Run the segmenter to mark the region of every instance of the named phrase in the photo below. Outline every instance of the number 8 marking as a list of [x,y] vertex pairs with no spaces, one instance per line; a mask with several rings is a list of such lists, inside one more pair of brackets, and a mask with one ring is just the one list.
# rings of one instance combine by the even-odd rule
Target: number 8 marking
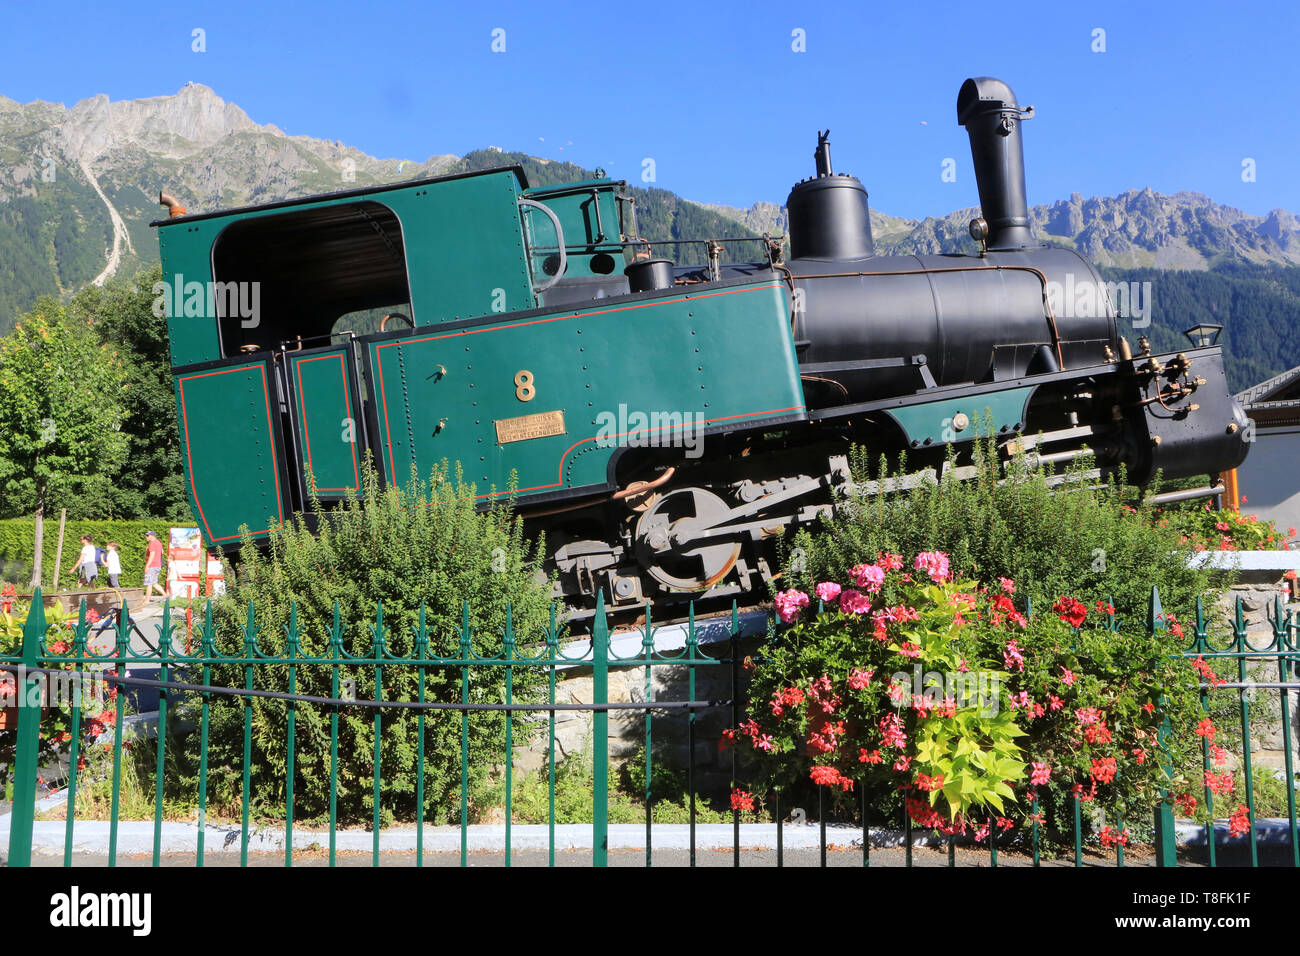
[[514,383],[516,386],[515,394],[517,399],[522,402],[527,402],[532,400],[535,396],[536,392],[533,375],[529,370],[521,370],[514,376]]

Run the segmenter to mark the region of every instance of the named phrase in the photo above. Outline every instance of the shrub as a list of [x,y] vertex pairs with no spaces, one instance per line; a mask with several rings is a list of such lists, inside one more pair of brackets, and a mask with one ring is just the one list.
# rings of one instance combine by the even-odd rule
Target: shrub
[[[79,590],[75,569],[72,575],[66,573],[81,547],[80,536],[89,533],[98,547],[104,547],[108,541],[117,541],[123,573],[119,583],[124,587],[141,587],[146,551],[145,531],[154,530],[164,544],[164,572],[159,578],[165,581],[166,545],[169,526],[174,523],[162,518],[142,520],[98,519],[70,519],[66,522],[59,591]],[[34,518],[0,519],[0,580],[16,581],[25,586],[31,575],[34,535]],[[47,515],[43,538],[43,576],[46,587],[52,580],[58,541],[57,520],[51,521]],[[108,587],[105,569],[101,567],[95,584],[100,587]]]
[[[1036,798],[1041,819],[1060,833],[1071,832],[1075,794],[1085,806],[1085,827],[1108,820],[1099,833],[1112,842],[1123,838],[1111,821],[1145,822],[1163,787],[1184,798],[1202,788],[1200,736],[1211,723],[1200,713],[1198,667],[1179,655],[1184,643],[1177,621],[1150,636],[1120,633],[1109,605],[1089,607],[1066,595],[1028,619],[1016,605],[1018,587],[1010,578],[984,588],[969,580],[953,580],[947,554],[928,551],[905,566],[900,555],[884,553],[872,563],[858,563],[842,578],[820,582],[812,595],[791,588],[777,595],[777,613],[786,624],[755,659],[749,698],[753,703],[749,719],[726,735],[739,746],[746,737],[763,786],[784,791],[822,787],[841,803],[866,805],[870,823],[896,822],[900,795],[914,824],[944,832],[986,834],[1031,822]],[[1162,722],[1167,721],[1165,757],[1172,774],[1165,774],[1158,756]]]
[[1278,529],[1272,520],[1261,520],[1254,514],[1243,514],[1227,510],[1214,510],[1206,503],[1193,508],[1185,508],[1160,512],[1155,519],[1157,524],[1162,524],[1178,534],[1181,545],[1196,550],[1288,550],[1296,536],[1296,527],[1288,527],[1285,532]]
[[[336,607],[345,628],[344,651],[373,659],[376,610],[382,601],[384,651],[399,658],[415,655],[415,633],[424,609],[429,657],[458,658],[462,608],[467,601],[474,653],[488,657],[502,653],[508,603],[518,644],[539,640],[550,619],[550,584],[537,572],[542,548],[525,542],[520,522],[503,503],[477,513],[473,488],[437,469],[428,482],[413,479],[405,489],[382,489],[372,467],[367,466],[361,495],[330,511],[314,501],[311,515],[297,517],[273,531],[264,548],[244,540],[238,576],[227,575],[228,595],[217,605],[217,644],[224,654],[238,653],[252,604],[260,653],[285,654],[291,608],[297,609],[298,657],[327,657]],[[257,697],[252,701],[252,802],[258,813],[280,815],[286,802],[286,704]],[[375,711],[345,707],[339,719],[338,810],[340,821],[371,818]],[[296,707],[295,813],[303,819],[322,816],[329,808],[330,710],[301,704]],[[459,819],[461,713],[426,711],[426,819]],[[415,813],[417,714],[410,709],[382,711],[382,814],[411,820]],[[243,707],[213,706],[209,776],[215,802],[238,800],[243,762]],[[478,712],[469,715],[469,754],[474,788],[481,787],[488,767],[504,758],[504,719],[500,713]],[[504,670],[499,666],[469,667],[469,702],[504,703]],[[428,701],[461,701],[461,667],[441,666],[425,669]],[[382,697],[387,700],[417,700],[417,668],[398,664],[382,669]],[[297,694],[331,696],[331,667],[305,664],[297,669]],[[376,667],[359,664],[339,668],[359,699],[376,699]],[[513,668],[514,701],[527,701],[541,678],[542,668]],[[256,667],[257,687],[287,691],[287,667]],[[212,669],[215,684],[244,686],[242,666],[217,665]],[[528,723],[516,716],[513,740],[524,742]]]

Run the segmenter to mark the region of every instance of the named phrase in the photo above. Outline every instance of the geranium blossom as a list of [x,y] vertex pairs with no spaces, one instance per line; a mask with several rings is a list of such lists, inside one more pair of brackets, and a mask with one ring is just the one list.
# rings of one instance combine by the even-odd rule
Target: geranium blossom
[[1126,828],[1121,832],[1108,825],[1103,827],[1099,834],[1101,843],[1103,847],[1125,846],[1129,843],[1130,831]]
[[819,598],[824,602],[828,603],[834,601],[839,596],[842,589],[839,584],[832,582],[822,582],[817,585],[815,590]]
[[863,588],[869,593],[875,593],[879,591],[885,580],[885,571],[876,564],[861,564],[852,568],[850,572],[859,588]]
[[846,589],[839,596],[840,608],[843,613],[859,615],[868,613],[871,609],[871,599],[856,589]]
[[1229,834],[1232,836],[1238,836],[1246,834],[1250,829],[1249,807],[1242,803],[1230,817],[1229,822]]
[[1004,577],[999,577],[998,582],[1003,591],[1009,594],[1014,594],[1015,592],[1014,580]]
[[752,793],[735,788],[731,793],[731,806],[733,810],[742,811],[753,811],[755,807]]
[[1049,764],[1045,762],[1034,762],[1031,764],[1032,770],[1030,781],[1030,785],[1039,786],[1048,783],[1051,773],[1051,768]]
[[1092,759],[1090,775],[1099,783],[1110,783],[1114,778],[1117,772],[1116,758],[1111,757]]
[[876,563],[884,571],[901,570],[904,566],[904,562],[901,555],[890,553],[886,553],[879,556]]
[[900,719],[897,715],[892,713],[882,716],[879,725],[882,735],[882,745],[886,747],[896,747],[901,748],[906,746],[907,738]]
[[919,571],[926,571],[934,583],[943,583],[949,579],[949,560],[946,554],[936,551],[918,553],[914,562],[914,568]]
[[853,790],[854,784],[852,780],[841,775],[838,769],[832,766],[814,766],[810,773],[811,780],[816,784],[829,787],[839,785],[843,791]]
[[1060,669],[1062,673],[1061,679],[1064,684],[1071,687],[1075,682],[1076,676],[1070,669],[1060,666]]
[[797,619],[803,609],[809,606],[810,601],[807,594],[795,589],[790,589],[776,595],[774,602],[777,609],[778,615],[783,623],[792,623]]
[[1009,671],[1023,672],[1025,667],[1024,658],[1020,651],[1016,639],[1011,639],[1007,644],[1004,651],[1004,662]]
[[870,669],[854,668],[850,673],[847,682],[848,686],[854,690],[861,690],[867,688],[875,672],[874,669]]
[[1226,682],[1215,673],[1210,665],[1204,660],[1203,656],[1199,656],[1191,661],[1192,666],[1199,672],[1204,680],[1214,688]]
[[1103,715],[1100,710],[1090,707],[1076,709],[1075,713],[1079,723],[1081,726],[1095,723],[1103,719]]
[[1053,610],[1064,621],[1077,629],[1082,626],[1087,616],[1087,607],[1073,597],[1062,596],[1053,604]]
[[1206,770],[1204,774],[1205,787],[1215,794],[1221,796],[1230,796],[1234,789],[1233,775],[1230,771],[1219,774]]

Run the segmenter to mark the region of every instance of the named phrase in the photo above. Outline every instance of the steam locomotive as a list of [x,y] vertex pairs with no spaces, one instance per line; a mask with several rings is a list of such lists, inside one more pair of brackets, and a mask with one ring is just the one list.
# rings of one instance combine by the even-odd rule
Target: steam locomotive
[[[724,263],[729,241],[701,240],[697,265],[676,264],[635,233],[635,206],[623,183],[604,178],[533,188],[517,165],[194,216],[164,194],[171,216],[158,226],[182,452],[190,500],[209,543],[234,548],[244,526],[261,538],[315,494],[329,502],[360,490],[363,455],[371,454],[385,481],[397,483],[442,461],[459,462],[484,505],[515,488],[516,506],[546,538],[560,598],[588,608],[599,591],[615,609],[702,595],[762,595],[775,570],[774,542],[828,512],[852,483],[847,452],[853,443],[932,475],[963,463],[977,434],[991,435],[1005,457],[1023,449],[1039,463],[1062,463],[1091,453],[1100,477],[1124,467],[1131,483],[1227,471],[1244,461],[1246,416],[1228,392],[1220,348],[1195,342],[1183,352],[1158,355],[1126,341],[1106,282],[1081,254],[1036,243],[1030,233],[1021,142],[1023,120],[1032,115],[1005,83],[988,77],[965,80],[957,97],[957,121],[969,134],[982,212],[969,226],[979,254],[875,256],[866,190],[858,178],[833,171],[828,133],[818,137],[814,176],[794,186],[787,201],[789,238],[752,237],[756,261]],[[1176,497],[1216,494],[1214,484]]]

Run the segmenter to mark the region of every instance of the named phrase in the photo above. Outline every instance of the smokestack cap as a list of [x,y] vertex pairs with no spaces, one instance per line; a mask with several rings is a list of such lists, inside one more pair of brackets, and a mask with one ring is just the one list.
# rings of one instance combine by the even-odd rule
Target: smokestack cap
[[1020,111],[1014,92],[1004,81],[991,77],[967,78],[961,87],[957,100],[957,120],[960,126],[967,126],[969,121],[973,116],[992,110],[1009,110]]

